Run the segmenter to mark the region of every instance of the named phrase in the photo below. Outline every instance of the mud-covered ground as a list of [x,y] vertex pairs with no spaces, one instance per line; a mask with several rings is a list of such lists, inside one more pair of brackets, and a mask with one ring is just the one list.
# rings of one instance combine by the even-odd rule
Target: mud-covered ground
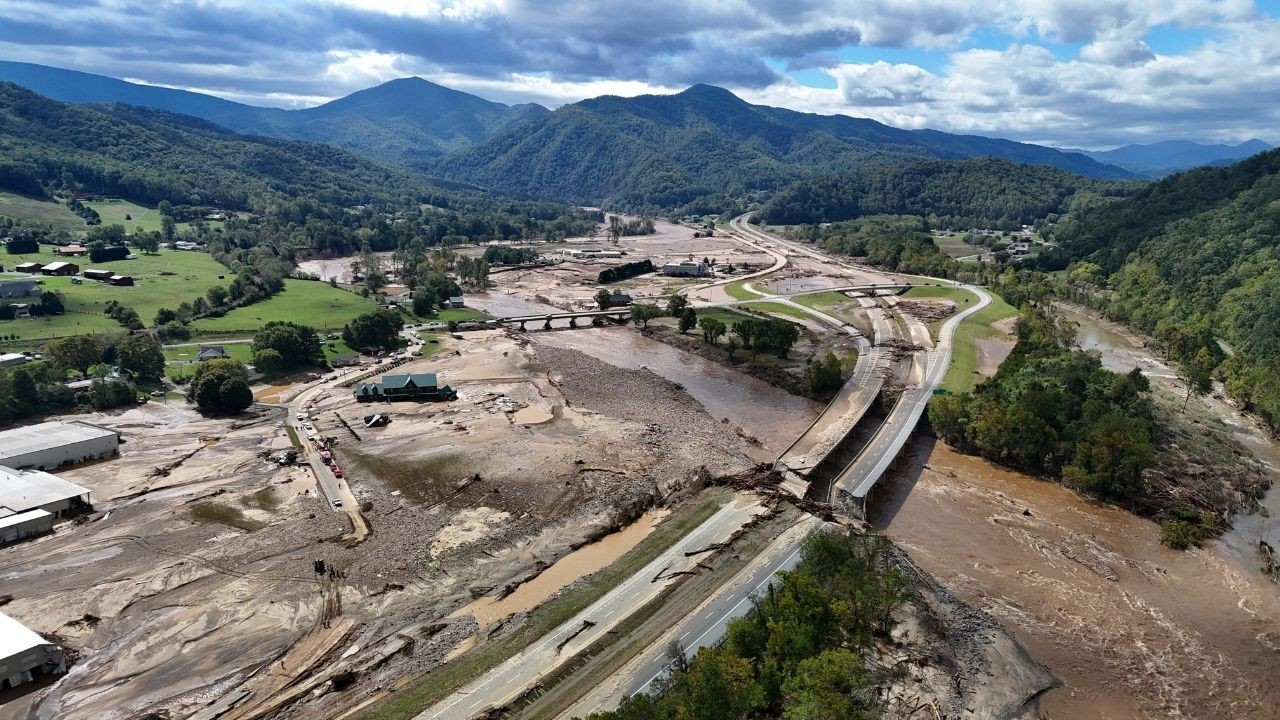
[[[709,415],[681,389],[649,373],[623,370],[568,349],[530,349],[525,340],[496,332],[475,335],[404,369],[436,372],[460,392],[454,403],[357,405],[343,389],[318,400],[313,414],[322,433],[338,438],[337,456],[373,530],[367,541],[350,547],[339,541],[349,526],[323,501],[306,467],[279,467],[264,457],[289,445],[281,408],[261,407],[234,419],[206,419],[179,405],[148,404],[122,413],[88,417],[124,432],[121,457],[59,473],[93,490],[95,513],[44,538],[0,549],[0,593],[14,596],[4,610],[39,631],[56,635],[76,656],[70,672],[56,683],[0,707],[0,717],[131,718],[155,711],[183,717],[211,702],[240,703],[227,717],[246,717],[283,707],[289,716],[326,718],[435,665],[475,629],[470,617],[447,617],[476,597],[520,582],[583,543],[612,530],[700,475],[742,472],[753,467],[747,440]],[[355,670],[352,687],[326,694],[334,667]],[[368,430],[358,418],[375,409],[392,413],[391,425]]]

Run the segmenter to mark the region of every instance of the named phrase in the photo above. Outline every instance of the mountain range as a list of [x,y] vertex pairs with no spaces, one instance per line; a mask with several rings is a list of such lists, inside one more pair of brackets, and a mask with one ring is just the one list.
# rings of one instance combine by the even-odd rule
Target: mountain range
[[1271,149],[1271,145],[1256,138],[1236,145],[1205,144],[1184,140],[1176,140],[1145,144],[1131,144],[1105,151],[1095,151],[1064,149],[1063,152],[1079,153],[1100,162],[1120,167],[1144,177],[1156,178],[1195,167],[1209,165],[1228,165],[1240,160]]
[[10,81],[49,98],[71,103],[118,103],[155,108],[197,117],[243,134],[322,142],[402,165],[419,166],[430,160],[471,145],[520,122],[547,114],[547,109],[535,104],[508,106],[413,77],[394,80],[312,108],[293,110],[252,106],[185,90],[137,84],[99,75],[27,63],[0,61],[0,81]]

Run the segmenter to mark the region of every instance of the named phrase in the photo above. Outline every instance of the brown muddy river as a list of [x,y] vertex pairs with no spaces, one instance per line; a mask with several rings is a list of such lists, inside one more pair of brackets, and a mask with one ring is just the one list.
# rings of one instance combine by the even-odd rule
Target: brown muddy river
[[805,431],[821,410],[819,405],[738,371],[727,368],[661,342],[644,337],[627,328],[601,328],[583,330],[537,333],[530,336],[536,343],[577,350],[619,368],[636,369],[643,367],[664,378],[680,385],[716,419],[727,419],[746,433],[759,439],[765,452],[757,460],[772,460]]
[[[1157,524],[1090,500],[1058,485],[1011,472],[922,438],[915,440],[909,462],[887,480],[872,504],[871,520],[960,597],[1002,621],[1065,685],[1044,695],[1042,707],[1054,719],[1277,718],[1280,705],[1280,587],[1262,578],[1254,552],[1259,532],[1277,539],[1272,519],[1243,515],[1223,539],[1183,554],[1160,545]],[[1082,345],[1102,352],[1105,365],[1121,371],[1137,366],[1156,376],[1164,364],[1124,337],[1083,317],[1077,317]],[[1275,447],[1239,416],[1241,439],[1264,459],[1276,457]],[[1271,492],[1265,504],[1275,506],[1280,492]]]

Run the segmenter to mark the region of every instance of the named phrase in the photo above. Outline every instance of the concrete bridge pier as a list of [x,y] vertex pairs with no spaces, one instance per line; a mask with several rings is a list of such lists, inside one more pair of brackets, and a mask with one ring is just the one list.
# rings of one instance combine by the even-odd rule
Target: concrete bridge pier
[[599,327],[603,326],[604,322],[602,318],[598,316],[596,316],[591,319],[593,327]]
[[519,328],[521,332],[527,332],[526,325],[526,321],[521,320],[519,323]]
[[552,329],[551,320],[549,319],[545,321],[543,328],[544,330],[548,330]]
[[569,318],[569,324],[570,328],[576,328],[577,326],[576,322],[578,317],[574,316]]

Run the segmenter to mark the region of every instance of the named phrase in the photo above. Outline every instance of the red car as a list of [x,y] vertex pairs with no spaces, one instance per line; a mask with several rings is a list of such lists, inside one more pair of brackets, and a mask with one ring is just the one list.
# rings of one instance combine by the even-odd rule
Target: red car
[[341,468],[336,465],[331,465],[332,474],[337,478],[342,478],[343,474]]
[[320,450],[318,454],[321,459],[327,464],[333,459],[330,452],[326,450]]

